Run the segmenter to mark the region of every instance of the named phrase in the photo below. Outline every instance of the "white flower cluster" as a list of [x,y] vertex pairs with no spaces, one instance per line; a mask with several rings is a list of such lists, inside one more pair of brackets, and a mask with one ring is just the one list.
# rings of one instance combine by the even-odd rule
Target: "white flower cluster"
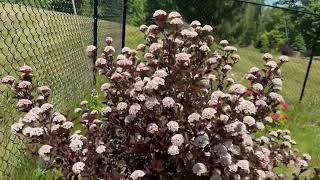
[[82,162],[76,162],[74,165],[73,163],[72,170],[75,174],[79,174],[84,170],[85,164]]
[[106,150],[106,146],[102,145],[98,145],[100,146],[97,146],[96,151],[98,154],[101,154],[105,152]]
[[144,177],[146,174],[144,171],[140,170],[135,170],[130,176],[130,178],[134,180]]
[[43,147],[42,145],[38,151],[39,156],[45,160],[46,160],[50,159],[47,157],[47,153],[48,155],[53,147],[49,145],[43,145]]
[[23,130],[21,129],[25,126],[24,125],[22,122],[18,122],[11,125],[11,132],[15,134],[16,134],[21,130]]
[[169,121],[167,124],[168,129],[173,132],[177,132],[179,129],[179,124],[175,121]]
[[26,127],[22,130],[22,134],[26,136],[32,137],[35,136],[39,137],[39,136],[43,135],[44,131],[44,129],[40,127],[36,127],[34,128],[30,127]]
[[69,146],[70,148],[73,152],[77,152],[81,150],[82,150],[84,144],[82,140],[85,138],[77,132],[75,132],[70,138],[70,142]]

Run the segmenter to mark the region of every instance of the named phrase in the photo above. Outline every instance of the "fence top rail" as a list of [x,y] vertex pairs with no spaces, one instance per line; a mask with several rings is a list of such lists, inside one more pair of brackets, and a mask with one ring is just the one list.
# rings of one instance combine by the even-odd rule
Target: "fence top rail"
[[315,13],[301,10],[295,9],[284,7],[278,6],[267,4],[254,2],[250,1],[242,0],[232,0],[230,1],[234,1],[236,2],[250,4],[258,6],[270,7],[271,8],[281,9],[286,11],[300,13],[307,14],[319,17],[320,19],[320,15],[319,13]]

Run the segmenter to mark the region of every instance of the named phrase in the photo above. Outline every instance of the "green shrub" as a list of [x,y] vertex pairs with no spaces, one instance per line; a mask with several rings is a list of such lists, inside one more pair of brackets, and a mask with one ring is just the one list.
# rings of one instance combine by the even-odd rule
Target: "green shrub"
[[306,50],[306,45],[302,35],[301,34],[297,35],[294,39],[294,40],[291,45],[293,49],[302,53],[304,53]]
[[275,49],[280,45],[285,43],[285,39],[283,33],[278,30],[272,30],[269,32],[264,32],[260,37],[259,42],[261,43],[257,43],[261,46],[258,46],[262,52],[267,52],[271,50],[271,49]]
[[261,44],[260,50],[263,52],[268,52],[270,49],[270,44],[268,36],[268,33],[266,32],[264,33],[260,36],[260,42],[261,40],[260,46]]
[[134,26],[138,26],[145,23],[144,6],[144,0],[129,0],[128,3],[128,14],[127,23]]

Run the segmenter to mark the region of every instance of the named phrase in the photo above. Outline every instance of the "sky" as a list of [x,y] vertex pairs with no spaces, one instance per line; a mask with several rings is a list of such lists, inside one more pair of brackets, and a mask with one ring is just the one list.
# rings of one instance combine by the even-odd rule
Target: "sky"
[[277,0],[265,0],[265,4],[271,5]]

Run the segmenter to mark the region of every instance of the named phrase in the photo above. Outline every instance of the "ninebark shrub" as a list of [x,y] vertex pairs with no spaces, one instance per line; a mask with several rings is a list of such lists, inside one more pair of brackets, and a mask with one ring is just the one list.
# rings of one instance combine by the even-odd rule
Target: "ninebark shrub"
[[[75,113],[81,114],[83,128],[75,129],[67,114],[54,112],[53,107],[48,101],[50,93],[49,87],[43,86],[36,89],[32,84],[32,70],[28,65],[20,68],[21,76],[18,82],[11,76],[4,77],[2,81],[14,92],[18,100],[17,107],[22,113],[21,119],[11,127],[12,132],[20,136],[24,136],[30,140],[27,146],[29,151],[39,157],[45,168],[62,172],[63,178],[68,179],[82,177],[86,179],[149,179],[153,178],[160,179],[247,179],[280,178],[272,171],[275,166],[292,164],[301,169],[306,169],[311,158],[308,154],[301,154],[292,147],[297,143],[291,139],[289,130],[278,130],[257,138],[252,137],[256,132],[265,130],[265,125],[272,123],[282,117],[281,108],[287,106],[284,99],[280,94],[282,87],[281,66],[289,61],[287,56],[281,56],[277,62],[269,53],[263,56],[261,62],[266,64],[263,69],[251,67],[246,77],[247,82],[243,84],[235,82],[231,75],[234,65],[240,60],[240,56],[236,54],[237,48],[230,46],[228,41],[224,40],[220,42],[219,48],[212,48],[214,43],[213,28],[209,25],[202,26],[199,21],[194,21],[186,29],[181,16],[178,12],[167,13],[161,10],[154,12],[155,23],[149,26],[143,25],[139,28],[145,36],[146,43],[138,45],[135,49],[123,48],[120,55],[115,55],[116,50],[112,46],[112,38],[106,38],[106,46],[102,55],[96,62],[96,67],[107,82],[100,87],[104,97],[103,108],[88,106],[88,101],[83,101]],[[87,55],[93,57],[96,52],[95,46],[88,46]]]

